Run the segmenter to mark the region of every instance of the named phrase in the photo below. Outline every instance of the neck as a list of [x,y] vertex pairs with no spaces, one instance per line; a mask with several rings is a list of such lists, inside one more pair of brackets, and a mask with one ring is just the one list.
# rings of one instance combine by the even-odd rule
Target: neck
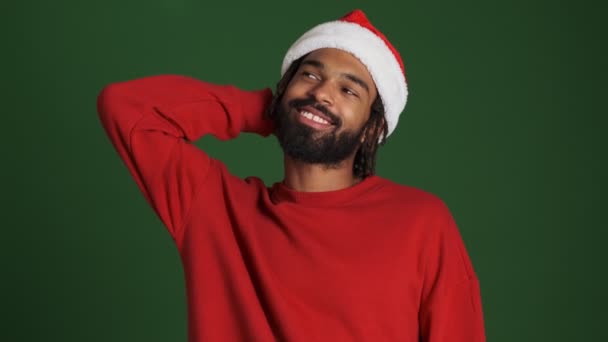
[[288,187],[294,190],[304,192],[317,192],[332,191],[347,188],[356,184],[362,180],[353,176],[353,171],[354,156],[335,166],[329,167],[319,164],[310,164],[295,160],[285,155],[284,160],[285,175],[284,184]]

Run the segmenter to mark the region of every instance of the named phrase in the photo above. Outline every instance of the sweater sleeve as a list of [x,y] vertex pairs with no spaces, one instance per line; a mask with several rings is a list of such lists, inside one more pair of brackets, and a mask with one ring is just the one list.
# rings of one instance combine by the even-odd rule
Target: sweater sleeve
[[428,342],[485,342],[485,335],[480,293],[479,283],[457,227],[447,207],[442,202],[439,212],[434,215],[432,233],[426,248],[426,265],[420,313],[420,323],[421,341]]
[[184,76],[164,75],[111,84],[105,87],[98,96],[97,107],[101,122],[112,143],[149,203],[179,245],[190,207],[198,193],[206,191],[201,187],[211,168],[212,160],[192,143],[206,134],[211,134],[222,140],[234,138],[241,132],[250,132],[268,136],[272,131],[272,124],[263,118],[263,113],[273,96],[269,89],[248,92],[229,86],[217,86]]

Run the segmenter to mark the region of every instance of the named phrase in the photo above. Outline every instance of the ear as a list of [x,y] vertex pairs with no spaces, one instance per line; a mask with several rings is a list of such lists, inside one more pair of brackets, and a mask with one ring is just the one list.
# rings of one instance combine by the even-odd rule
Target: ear
[[368,128],[367,126],[364,130],[363,134],[361,136],[360,142],[362,145],[366,141],[367,131],[368,133]]
[[372,119],[373,118],[370,118],[364,128],[360,141],[363,145],[368,138],[368,136],[370,136],[369,138],[373,138],[374,131],[376,130],[374,126],[376,126]]
[[375,120],[370,119],[364,130],[364,133],[362,134],[361,141],[362,145],[368,139],[370,139],[376,143],[379,139],[382,133],[383,129],[385,125],[385,117],[382,115],[381,117]]

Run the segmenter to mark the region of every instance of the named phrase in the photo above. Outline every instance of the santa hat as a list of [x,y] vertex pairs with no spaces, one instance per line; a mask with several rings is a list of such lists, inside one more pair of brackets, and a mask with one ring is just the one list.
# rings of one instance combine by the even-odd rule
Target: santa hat
[[361,10],[354,10],[338,20],[325,23],[315,26],[299,38],[288,50],[282,63],[281,74],[285,73],[293,61],[315,50],[323,48],[336,48],[350,53],[360,60],[367,68],[374,81],[385,110],[385,116],[388,127],[388,136],[393,132],[397,125],[398,119],[406,104],[408,92],[403,62],[398,52],[381,32],[372,25]]

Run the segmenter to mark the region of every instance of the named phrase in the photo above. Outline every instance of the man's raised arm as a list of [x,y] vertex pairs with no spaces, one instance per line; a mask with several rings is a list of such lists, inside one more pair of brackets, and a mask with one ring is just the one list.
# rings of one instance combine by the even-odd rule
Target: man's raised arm
[[211,134],[222,140],[234,138],[241,132],[253,132],[266,136],[272,132],[272,124],[262,116],[273,96],[269,89],[257,91],[243,91],[231,86],[219,86],[182,76],[164,75],[150,77],[107,85],[99,94],[97,106],[101,121],[111,141],[148,201],[166,226],[176,242],[181,239],[182,229],[190,207],[210,167],[211,161],[207,155],[191,143],[206,134]]

